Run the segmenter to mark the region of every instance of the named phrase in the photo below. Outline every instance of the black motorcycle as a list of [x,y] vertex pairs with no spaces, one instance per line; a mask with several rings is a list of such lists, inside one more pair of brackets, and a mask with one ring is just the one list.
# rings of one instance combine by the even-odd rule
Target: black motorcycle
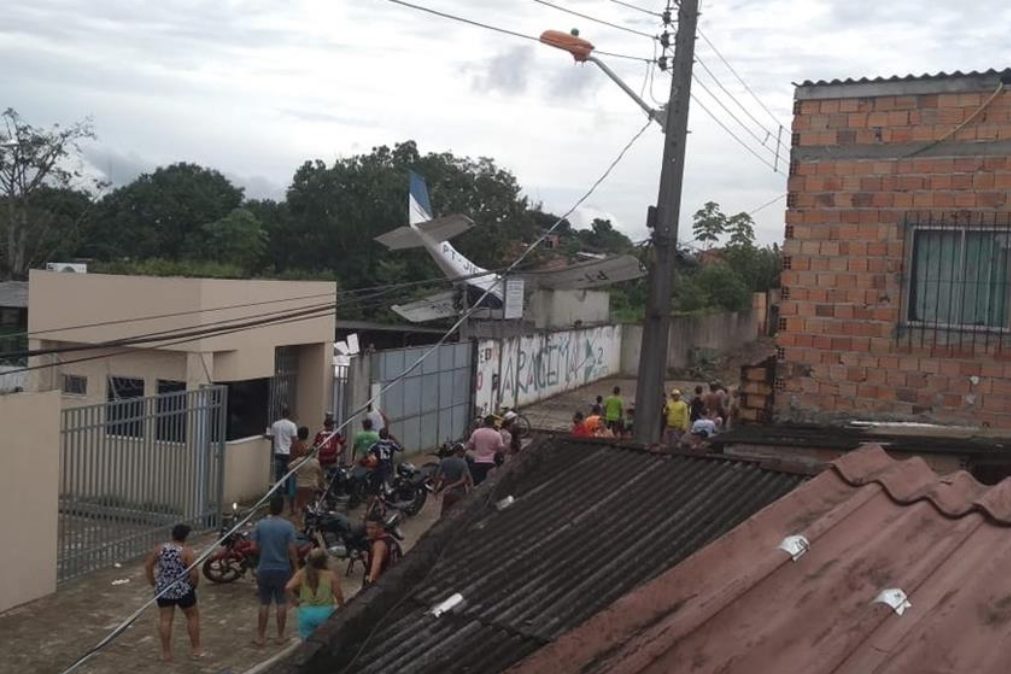
[[[354,522],[345,515],[310,506],[306,509],[302,536],[313,541],[317,545],[322,544],[324,548],[331,556],[349,560],[345,575],[350,575],[356,562],[361,562],[364,568],[369,550],[369,545],[364,523]],[[403,541],[403,535],[399,528],[400,518],[399,514],[393,513],[383,519],[385,531],[399,541]]]
[[400,511],[409,516],[413,516],[419,513],[425,504],[429,493],[433,490],[432,477],[427,471],[420,470],[410,463],[405,461],[397,465],[392,481],[384,486],[381,496],[386,506]]
[[356,508],[367,500],[368,496],[374,489],[372,482],[375,478],[372,471],[365,467],[356,465],[351,467],[335,467],[328,472],[327,479],[327,488],[322,497],[322,502],[327,510],[338,510],[349,511]]

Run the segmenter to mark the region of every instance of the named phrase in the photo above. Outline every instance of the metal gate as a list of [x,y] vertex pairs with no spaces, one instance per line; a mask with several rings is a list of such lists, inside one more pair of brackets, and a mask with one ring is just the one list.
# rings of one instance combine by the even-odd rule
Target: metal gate
[[58,549],[58,579],[61,583],[78,575],[144,554],[158,542],[167,540],[174,525],[185,522],[198,531],[216,526],[221,507],[227,388],[223,386],[211,386],[195,390],[119,400],[62,410],[61,431]]
[[[471,342],[442,345],[417,368],[381,396],[381,407],[389,418],[392,432],[404,445],[408,452],[436,449],[442,442],[458,440],[466,434],[473,411],[472,388],[473,346]],[[375,384],[383,385],[397,378],[431,347],[422,347],[381,351],[374,354],[371,367],[372,379]]]
[[332,410],[334,417],[335,423],[338,427],[343,424],[349,412],[348,408],[350,369],[350,365],[346,364],[342,364],[334,366],[333,393],[333,401]]

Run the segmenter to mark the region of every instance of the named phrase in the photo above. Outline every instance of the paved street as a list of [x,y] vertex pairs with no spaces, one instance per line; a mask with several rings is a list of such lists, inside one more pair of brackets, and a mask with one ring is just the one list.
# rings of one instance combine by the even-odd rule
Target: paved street
[[[59,673],[152,596],[144,578],[143,560],[134,560],[122,566],[99,571],[69,583],[54,594],[0,615],[0,673]],[[177,611],[173,642],[175,662],[169,665],[160,662],[157,632],[157,609],[149,608],[125,634],[78,671],[91,674],[148,673],[238,674],[275,654],[284,647],[271,644],[260,650],[251,644],[255,629],[257,607],[254,581],[248,576],[231,585],[213,585],[202,578],[198,591],[205,658],[198,662],[189,661],[184,619]],[[403,523],[406,550],[437,520],[440,503],[430,498],[422,512]],[[341,586],[348,598],[360,589],[362,573],[358,564],[352,578],[345,578]],[[212,535],[194,541],[199,549],[213,541]],[[289,634],[295,635],[294,615],[289,617]]]
[[[619,386],[626,405],[634,404],[636,380],[629,378],[611,378],[598,381],[584,387],[555,396],[522,409],[534,429],[563,431],[570,429],[573,413],[578,410],[587,413],[598,395],[605,397],[610,396],[614,386]],[[704,383],[679,380],[669,380],[664,387],[668,392],[674,388],[679,388],[684,392],[687,400],[695,386]]]

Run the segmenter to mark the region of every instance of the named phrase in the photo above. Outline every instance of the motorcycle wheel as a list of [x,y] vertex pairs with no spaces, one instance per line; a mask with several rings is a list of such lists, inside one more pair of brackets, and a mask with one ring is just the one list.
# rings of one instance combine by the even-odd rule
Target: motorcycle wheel
[[245,572],[245,567],[237,560],[226,558],[209,558],[202,564],[202,572],[205,578],[212,582],[219,584],[225,584],[233,582],[237,580],[243,576]]
[[414,490],[410,504],[406,507],[404,509],[405,514],[412,516],[417,515],[422,509],[427,501],[428,491],[422,485],[418,485]]
[[513,420],[512,426],[516,434],[521,438],[529,437],[531,434],[531,425],[528,418],[522,414],[518,414]]

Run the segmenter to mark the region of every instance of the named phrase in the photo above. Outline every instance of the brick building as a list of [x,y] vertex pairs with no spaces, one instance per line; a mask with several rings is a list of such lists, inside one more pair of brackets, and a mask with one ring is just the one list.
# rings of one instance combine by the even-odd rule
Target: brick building
[[803,83],[796,88],[779,325],[775,412],[778,420],[828,422],[850,419],[911,420],[1011,428],[1011,132],[1011,70],[977,73]]

